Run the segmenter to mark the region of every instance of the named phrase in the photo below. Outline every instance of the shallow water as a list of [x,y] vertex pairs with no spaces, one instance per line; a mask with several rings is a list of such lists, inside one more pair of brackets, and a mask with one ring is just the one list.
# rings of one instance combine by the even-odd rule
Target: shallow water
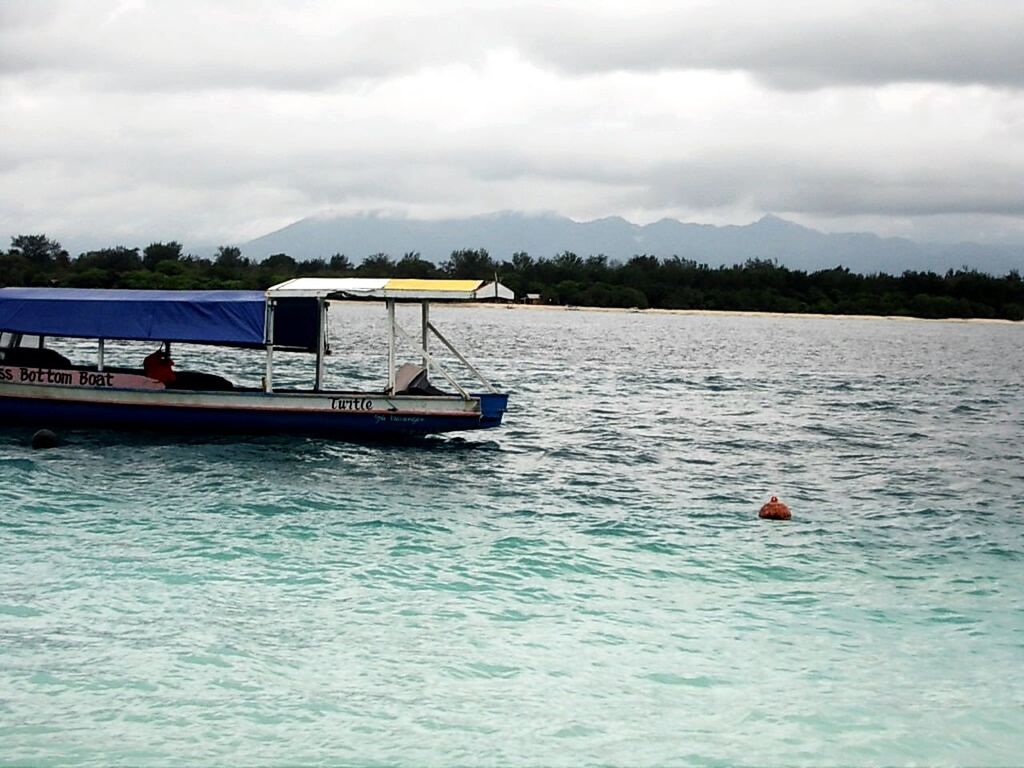
[[[1019,766],[1024,745],[1024,401],[1024,326],[870,320],[673,316],[451,308],[433,316],[513,398],[503,428],[398,447],[280,439],[188,439],[72,432],[55,451],[32,452],[24,430],[0,434],[0,762],[37,765],[302,764],[415,765],[911,764]],[[341,305],[334,311],[334,384],[382,385],[382,310]],[[249,369],[223,354],[182,347],[177,361],[258,384],[261,357],[253,352]],[[756,509],[774,492],[794,510],[792,523],[759,522]],[[305,358],[282,359],[282,377],[300,380],[312,369]],[[143,347],[127,344],[110,361],[142,359]]]

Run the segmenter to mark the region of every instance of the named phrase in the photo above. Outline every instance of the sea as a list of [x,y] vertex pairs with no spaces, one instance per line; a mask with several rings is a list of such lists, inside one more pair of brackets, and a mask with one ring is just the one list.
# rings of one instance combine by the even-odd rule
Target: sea
[[[1024,324],[435,307],[431,318],[511,400],[503,427],[396,445],[285,438],[191,437],[64,430],[54,450],[31,450],[28,430],[0,429],[0,764],[34,766],[791,766],[1020,766],[1024,757]],[[375,304],[333,308],[329,380],[338,386],[383,387],[387,360],[383,309]],[[259,384],[262,354],[175,346],[176,365]],[[278,383],[309,381],[311,360],[280,353]],[[106,350],[109,363],[139,364],[149,347],[129,344]],[[793,511],[790,522],[760,520],[757,511],[774,494]],[[72,358],[96,353],[84,342],[56,343]],[[399,313],[411,331],[416,315]]]

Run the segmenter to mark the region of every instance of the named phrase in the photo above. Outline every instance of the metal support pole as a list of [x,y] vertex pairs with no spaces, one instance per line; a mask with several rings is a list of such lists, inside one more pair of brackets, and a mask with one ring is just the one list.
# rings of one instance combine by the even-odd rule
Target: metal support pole
[[423,352],[422,365],[424,369],[428,369],[429,364],[428,351],[429,325],[429,301],[423,301],[421,307],[421,343]]
[[272,364],[273,350],[274,328],[274,310],[275,302],[269,299],[266,303],[266,311],[265,320],[266,336],[265,340],[266,350],[266,365],[263,385],[264,392],[269,393],[273,391],[272,376]]
[[316,369],[314,391],[320,391],[322,386],[323,376],[324,356],[326,332],[326,325],[325,302],[322,297],[318,297],[317,301],[318,323],[318,332],[316,356]]
[[105,340],[101,337],[98,341],[98,363],[97,365],[98,371],[102,372],[104,370],[105,350],[104,344]]
[[393,395],[395,391],[396,361],[396,332],[395,303],[394,299],[386,299],[388,318],[388,393]]

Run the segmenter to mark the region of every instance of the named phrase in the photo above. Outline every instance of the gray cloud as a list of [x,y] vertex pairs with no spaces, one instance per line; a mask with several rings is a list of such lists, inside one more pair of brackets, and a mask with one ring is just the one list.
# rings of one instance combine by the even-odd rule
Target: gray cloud
[[760,152],[738,149],[723,155],[711,155],[696,160],[646,164],[616,163],[609,158],[596,162],[585,157],[559,158],[513,154],[497,158],[486,156],[451,158],[462,167],[472,168],[476,177],[482,181],[553,180],[631,191],[622,199],[626,205],[646,210],[665,206],[703,212],[742,206],[754,211],[798,213],[821,218],[869,216],[919,217],[976,214],[1024,218],[1024,197],[1019,194],[1024,163],[1008,168],[1005,163],[979,162],[944,164],[939,168],[928,165],[896,169],[867,165],[857,167],[842,159],[825,160],[810,153],[789,152],[782,154],[767,147]]
[[769,211],[841,228],[844,220],[870,221],[882,230],[955,233],[954,222],[970,221],[989,238],[1023,230],[1024,200],[1019,191],[1024,166],[1023,13],[999,0],[981,7],[937,1],[877,2],[702,4],[648,0],[610,9],[611,3],[475,5],[449,0],[424,5],[391,0],[360,9],[327,2],[264,2],[4,0],[0,10],[0,234],[44,230],[221,241],[247,239],[318,210],[387,210],[428,216],[459,215],[499,209],[550,210],[582,218],[624,213],[642,221],[665,215],[715,221],[743,221]]
[[85,4],[48,0],[8,0],[0,11],[0,72],[37,71],[91,76],[106,87],[175,91],[246,87],[290,91],[318,91],[352,80],[385,78],[432,66],[479,62],[488,50],[513,48],[544,65],[578,76],[620,71],[645,73],[666,70],[743,71],[775,88],[791,90],[907,82],[977,84],[1013,88],[1024,86],[1024,16],[1016,0],[997,0],[981,5],[944,0],[834,2],[815,7],[781,0],[768,11],[760,1],[709,6],[683,2],[669,9],[634,7],[616,14],[588,6],[520,4],[495,8],[399,6],[394,13],[357,16],[346,6],[327,3],[151,2],[135,6],[102,1]]
[[1017,2],[968,3],[933,0],[926,2],[822,3],[817,14],[787,14],[794,4],[776,3],[781,14],[758,12],[759,5],[720,5],[714,12],[685,10],[621,17],[559,13],[547,24],[535,24],[523,38],[527,47],[537,57],[569,72],[580,74],[618,70],[644,72],[667,69],[707,69],[744,71],[772,86],[789,90],[815,89],[835,85],[874,85],[905,82],[973,83],[1018,88],[1024,84],[1024,14]]
[[25,3],[7,8],[0,29],[0,74],[35,73],[88,78],[102,88],[178,92],[244,88],[314,92],[332,88],[345,81],[382,79],[425,66],[465,60],[468,55],[483,49],[463,39],[457,20],[449,16],[351,17],[341,5],[307,3],[223,2],[153,2],[121,9],[117,3],[101,1],[84,5],[55,0],[40,0],[38,4]]
[[743,152],[680,163],[643,175],[648,184],[638,197],[643,205],[668,204],[694,209],[712,209],[742,201],[755,211],[794,212],[821,218],[867,216],[911,217],[973,214],[1024,217],[1024,204],[1015,177],[1024,172],[1024,165],[1008,173],[1005,167],[986,167],[980,164],[956,163],[938,168],[926,166],[885,169],[866,165],[858,167],[839,159],[830,164],[810,155],[769,153],[747,154]]

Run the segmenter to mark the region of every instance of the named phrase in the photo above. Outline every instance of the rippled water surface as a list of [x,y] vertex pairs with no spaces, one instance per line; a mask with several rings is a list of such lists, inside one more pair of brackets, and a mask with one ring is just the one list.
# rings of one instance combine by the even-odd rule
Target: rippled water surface
[[[874,320],[684,316],[436,308],[434,317],[513,398],[503,428],[396,447],[285,439],[187,439],[74,432],[53,451],[32,452],[25,431],[0,431],[0,763],[118,765],[523,765],[836,764],[1021,765],[1024,742],[1024,326]],[[334,311],[335,381],[381,385],[385,362],[381,309],[343,306]],[[222,352],[181,349],[178,362],[258,383],[260,356],[247,371]],[[774,493],[794,510],[791,523],[759,522],[756,510]],[[305,376],[308,360],[283,359],[283,378]]]

